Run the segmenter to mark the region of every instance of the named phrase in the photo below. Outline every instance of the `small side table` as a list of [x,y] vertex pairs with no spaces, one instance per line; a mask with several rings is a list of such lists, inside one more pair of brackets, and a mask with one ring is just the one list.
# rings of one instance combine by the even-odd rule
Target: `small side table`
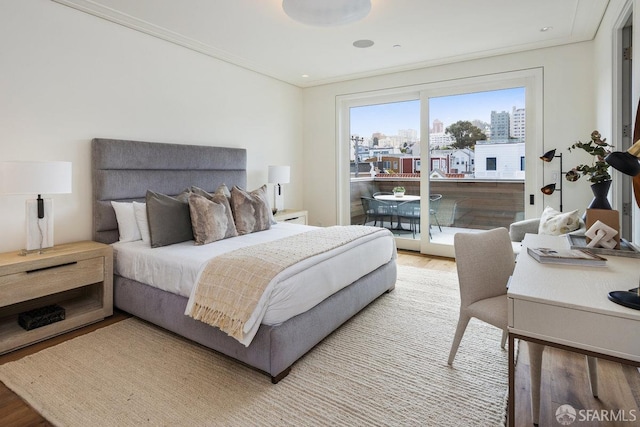
[[[8,352],[49,338],[103,319],[113,314],[113,251],[111,246],[91,241],[83,241],[55,246],[40,254],[20,255],[18,251],[0,254],[0,354]],[[65,319],[30,330],[23,329],[18,323],[19,313],[47,306],[55,303],[65,309]]]

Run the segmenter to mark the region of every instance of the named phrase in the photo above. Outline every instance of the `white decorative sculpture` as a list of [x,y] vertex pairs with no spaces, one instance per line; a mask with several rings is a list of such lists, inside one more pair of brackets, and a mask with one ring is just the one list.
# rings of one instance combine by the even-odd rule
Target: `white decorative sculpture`
[[586,231],[585,236],[589,237],[591,240],[586,246],[591,248],[600,247],[611,249],[615,248],[617,244],[615,237],[618,233],[618,231],[598,220]]

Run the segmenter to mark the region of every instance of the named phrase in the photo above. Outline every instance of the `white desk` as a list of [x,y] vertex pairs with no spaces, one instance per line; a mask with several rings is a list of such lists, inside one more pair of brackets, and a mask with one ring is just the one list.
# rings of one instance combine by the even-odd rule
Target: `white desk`
[[593,267],[565,265],[540,264],[527,254],[526,247],[569,248],[566,237],[526,234],[508,290],[509,368],[509,425],[513,426],[515,421],[514,342],[516,338],[578,352],[588,355],[633,365],[640,366],[640,311],[627,308],[609,301],[607,297],[608,291],[627,290],[638,286],[640,275],[640,259],[607,256],[607,267]]

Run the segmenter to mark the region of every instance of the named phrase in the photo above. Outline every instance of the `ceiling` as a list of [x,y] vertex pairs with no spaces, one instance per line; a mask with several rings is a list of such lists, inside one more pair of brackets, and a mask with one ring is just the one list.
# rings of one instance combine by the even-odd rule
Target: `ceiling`
[[[360,22],[334,27],[313,27],[295,22],[283,12],[280,0],[52,0],[240,66],[301,87],[305,87],[488,56],[585,41],[593,39],[608,5],[608,0],[373,0],[370,13]],[[353,47],[354,40],[373,40],[374,46],[367,48]]]

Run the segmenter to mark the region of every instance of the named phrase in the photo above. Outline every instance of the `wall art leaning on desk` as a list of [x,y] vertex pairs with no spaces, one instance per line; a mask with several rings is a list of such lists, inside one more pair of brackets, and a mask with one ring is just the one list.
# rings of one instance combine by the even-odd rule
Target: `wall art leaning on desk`
[[548,248],[539,247],[535,248],[529,247],[527,249],[528,254],[540,263],[558,264],[581,265],[601,267],[606,266],[606,259],[596,254],[584,249],[575,249],[559,250]]

